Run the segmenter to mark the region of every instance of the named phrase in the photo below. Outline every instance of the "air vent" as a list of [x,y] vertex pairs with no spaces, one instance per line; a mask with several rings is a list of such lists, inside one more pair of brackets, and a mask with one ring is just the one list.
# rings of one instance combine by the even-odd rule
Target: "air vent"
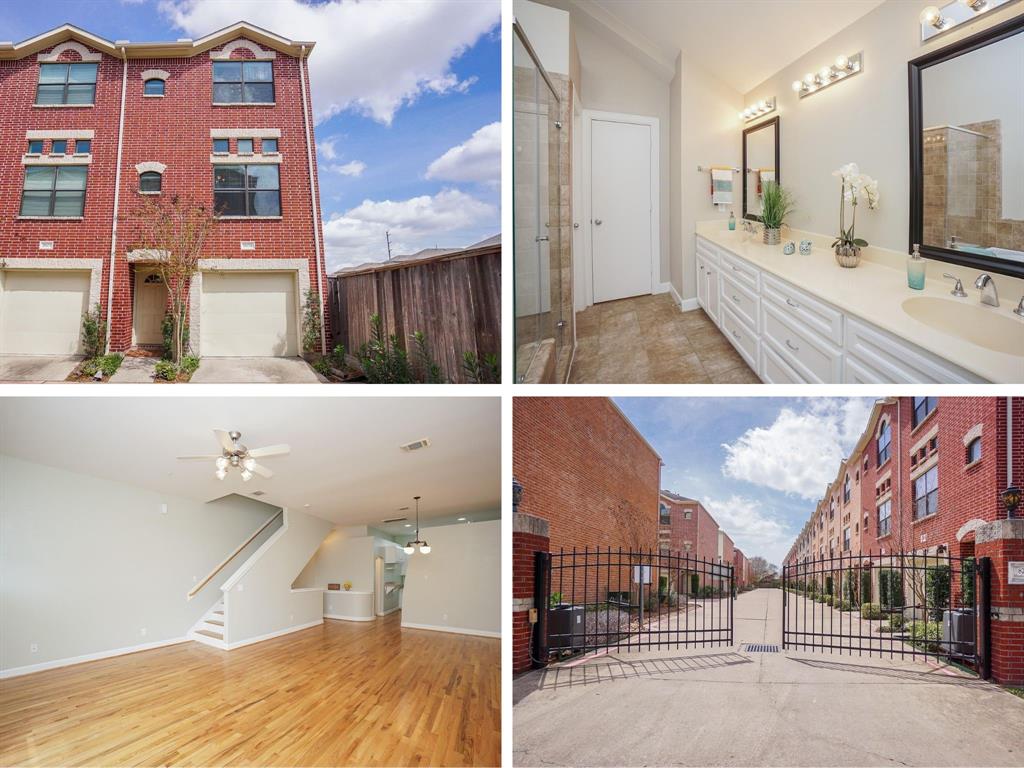
[[396,518],[386,519],[381,522],[387,524],[401,522],[405,521],[409,518],[405,517],[400,517]]
[[429,447],[430,443],[428,438],[422,438],[422,439],[400,446],[401,450],[409,452]]

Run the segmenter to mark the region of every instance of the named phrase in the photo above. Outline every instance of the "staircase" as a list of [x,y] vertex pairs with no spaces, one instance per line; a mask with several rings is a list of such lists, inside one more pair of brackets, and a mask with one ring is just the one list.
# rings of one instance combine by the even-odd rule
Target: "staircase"
[[191,629],[188,636],[190,639],[222,649],[228,648],[224,639],[225,627],[225,607],[223,599],[216,603]]

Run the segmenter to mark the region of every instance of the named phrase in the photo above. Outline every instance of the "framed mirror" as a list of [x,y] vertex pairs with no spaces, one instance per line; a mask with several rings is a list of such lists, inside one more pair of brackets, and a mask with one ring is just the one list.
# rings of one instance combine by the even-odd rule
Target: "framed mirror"
[[743,130],[742,164],[743,172],[743,218],[761,221],[761,194],[764,182],[769,181],[780,182],[779,116]]
[[909,246],[919,242],[924,257],[1024,278],[1024,91],[1019,74],[1024,71],[1024,16],[1018,16],[982,32],[909,62],[910,152],[911,165]]

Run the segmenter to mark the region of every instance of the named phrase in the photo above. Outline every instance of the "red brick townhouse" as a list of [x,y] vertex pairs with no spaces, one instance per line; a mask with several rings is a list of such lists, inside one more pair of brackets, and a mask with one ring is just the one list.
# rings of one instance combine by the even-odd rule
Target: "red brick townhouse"
[[788,554],[787,564],[860,552],[884,555],[896,552],[948,553],[955,558],[974,555],[974,531],[981,525],[1007,516],[1000,494],[1009,484],[1024,484],[1024,397],[902,397],[879,400],[874,406],[861,437]]
[[135,248],[128,215],[148,196],[183,196],[215,208],[221,217],[190,287],[190,334],[192,351],[205,356],[291,356],[299,354],[301,320],[308,290],[323,297],[326,289],[307,60],[314,43],[289,40],[242,22],[197,40],[145,43],[108,41],[68,24],[16,44],[0,43],[0,349],[7,354],[72,354],[81,351],[80,332],[83,311],[98,305],[109,322],[109,349],[115,351],[160,344],[167,294],[155,267],[161,254]]
[[718,556],[719,527],[713,516],[697,501],[662,489],[660,496],[661,513],[659,534],[661,541],[661,547],[675,555],[690,556],[710,562],[714,562]]
[[735,547],[733,556],[734,578],[737,589],[741,589],[750,585],[751,581],[749,566],[749,562],[743,551]]

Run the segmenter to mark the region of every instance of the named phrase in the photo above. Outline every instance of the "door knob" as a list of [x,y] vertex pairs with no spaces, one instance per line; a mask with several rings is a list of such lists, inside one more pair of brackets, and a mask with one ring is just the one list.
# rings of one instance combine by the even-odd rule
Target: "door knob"
[[599,226],[602,224],[602,220],[600,219],[595,219],[594,221],[595,225]]
[[580,226],[578,222],[574,222],[573,224],[573,228],[575,229],[579,229],[579,225]]

